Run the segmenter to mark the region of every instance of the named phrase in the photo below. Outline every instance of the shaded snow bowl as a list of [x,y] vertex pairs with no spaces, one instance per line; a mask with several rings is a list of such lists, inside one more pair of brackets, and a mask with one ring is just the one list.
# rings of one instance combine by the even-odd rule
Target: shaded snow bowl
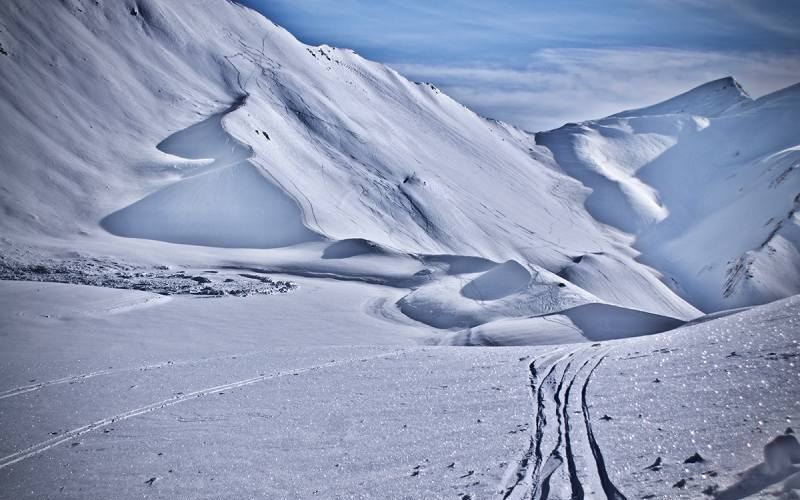
[[527,287],[531,279],[531,274],[527,269],[514,260],[510,260],[495,267],[470,282],[461,289],[461,296],[475,300],[496,300],[506,297],[522,290]]
[[321,239],[318,235],[304,226],[300,209],[290,197],[263,175],[249,162],[243,162],[189,178],[168,186],[108,216],[101,221],[102,227],[113,234],[124,237],[148,239],[174,243],[227,248],[276,248]]
[[325,248],[322,255],[322,259],[344,259],[357,256],[371,254],[386,254],[387,252],[377,244],[361,238],[354,238],[337,241]]

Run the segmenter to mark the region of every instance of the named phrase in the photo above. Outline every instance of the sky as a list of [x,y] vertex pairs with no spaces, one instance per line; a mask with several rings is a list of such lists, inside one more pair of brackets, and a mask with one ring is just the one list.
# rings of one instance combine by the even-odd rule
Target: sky
[[490,0],[239,0],[286,28],[304,43],[351,48],[364,57],[387,64],[412,80],[431,82],[478,113],[534,131],[552,129],[568,122],[587,120],[654,103],[716,78],[733,75],[754,98],[800,81],[800,0]]

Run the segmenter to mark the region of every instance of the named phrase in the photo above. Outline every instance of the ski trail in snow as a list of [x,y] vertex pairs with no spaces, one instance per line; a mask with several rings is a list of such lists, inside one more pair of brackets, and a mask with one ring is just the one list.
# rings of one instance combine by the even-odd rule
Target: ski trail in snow
[[[626,500],[625,496],[614,486],[609,477],[599,446],[595,440],[588,411],[587,391],[591,377],[608,352],[583,348],[557,357],[550,352],[551,363],[542,363],[548,356],[537,357],[530,365],[531,376],[530,380],[532,396],[535,404],[535,428],[531,435],[528,448],[512,472],[506,474],[499,494],[502,499],[516,499],[547,500],[553,495],[559,499],[569,490],[571,500],[581,500],[587,496],[587,490],[593,493],[594,485],[601,485],[606,498],[610,500]],[[570,412],[578,402],[586,433],[575,434],[574,423],[570,419]],[[590,458],[575,454],[576,445],[592,451]],[[580,388],[579,401],[570,401],[576,398],[572,390]],[[578,474],[580,464],[588,476],[583,478]],[[545,455],[542,448],[549,444],[550,453]],[[566,472],[562,468],[566,462]],[[538,375],[543,372],[540,380]]]
[[0,392],[0,400],[24,394],[55,385],[75,383],[100,376],[129,372],[135,372],[148,371],[168,367],[187,366],[227,359],[235,359],[270,352],[268,351],[251,351],[249,352],[190,360],[178,361],[168,361],[142,366],[126,368],[112,368],[94,371],[31,384],[17,387],[4,391]]
[[396,350],[387,353],[338,361],[333,361],[308,367],[281,371],[267,375],[263,375],[230,383],[197,390],[153,403],[102,419],[68,431],[61,435],[41,442],[11,454],[0,459],[0,470],[26,459],[42,453],[79,436],[115,423],[208,395],[214,393],[244,387],[268,380],[292,375],[298,375],[345,364],[392,357],[408,351],[406,350]]
[[604,355],[600,359],[591,369],[581,389],[581,403],[587,437],[604,493],[609,500],[627,500],[625,496],[619,491],[610,479],[605,464],[603,456],[594,436],[587,400],[587,389],[591,378],[598,366],[602,363],[606,356]]
[[578,500],[584,498],[584,489],[577,472],[576,462],[572,445],[573,434],[569,414],[569,404],[572,388],[580,373],[590,363],[591,359],[587,359],[578,369],[566,389],[564,399],[563,417],[565,433],[565,451],[567,462],[568,473],[571,490],[571,500]]
[[[553,376],[556,365],[574,353],[565,354],[560,357],[556,357],[562,349],[558,348],[548,353],[537,357],[529,364],[529,386],[535,410],[534,425],[535,430],[530,436],[528,448],[522,456],[506,474],[500,488],[503,500],[511,498],[517,499],[527,497],[533,487],[532,478],[535,474],[530,472],[532,470],[537,471],[541,464],[542,459],[541,446],[541,440],[546,422],[546,417],[543,410],[543,384]],[[539,374],[546,370],[546,374],[539,380]],[[543,360],[550,360],[549,363],[539,364]]]
[[540,477],[534,479],[535,488],[534,491],[534,498],[538,497],[543,500],[549,498],[550,486],[550,481],[553,475],[563,464],[564,460],[561,451],[562,444],[564,439],[563,422],[563,412],[564,404],[562,400],[563,394],[563,388],[573,360],[569,360],[564,367],[557,386],[552,393],[552,400],[555,406],[554,410],[556,418],[556,442],[546,460],[543,468],[539,471]]

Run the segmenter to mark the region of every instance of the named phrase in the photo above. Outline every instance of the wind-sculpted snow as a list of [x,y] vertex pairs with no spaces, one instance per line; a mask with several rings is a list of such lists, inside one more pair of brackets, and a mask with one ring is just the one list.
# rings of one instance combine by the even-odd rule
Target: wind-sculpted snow
[[507,318],[491,321],[455,334],[445,336],[443,342],[452,345],[524,345],[556,344],[570,342],[600,341],[648,335],[675,329],[686,323],[678,319],[606,304],[590,303],[556,312],[529,317]]
[[102,226],[110,232],[121,236],[152,239],[175,243],[224,247],[274,248],[320,239],[305,227],[298,206],[248,160],[252,155],[252,150],[231,137],[223,129],[223,118],[245,104],[246,99],[242,98],[225,113],[215,115],[185,130],[175,133],[160,143],[158,147],[162,151],[189,159],[214,159],[209,165],[201,168],[202,172],[189,172],[188,177],[172,184],[103,219]]
[[[200,252],[206,259],[198,265],[215,267],[235,260],[242,268],[281,269],[301,275],[336,275],[337,260],[349,260],[347,277],[371,280],[375,274],[372,264],[358,271],[357,264],[379,261],[377,253],[403,258],[451,259],[450,268],[476,284],[459,283],[454,299],[470,317],[427,320],[439,326],[474,325],[518,309],[523,313],[550,312],[588,302],[610,303],[685,318],[700,314],[669,288],[659,284],[660,275],[637,262],[628,239],[583,208],[590,191],[560,169],[549,150],[535,144],[534,136],[503,123],[482,118],[430,85],[411,83],[394,71],[341,48],[307,46],[254,12],[223,0],[194,8],[184,2],[141,0],[135,16],[124,6],[77,0],[41,12],[18,0],[0,6],[15,51],[3,62],[2,117],[14,125],[0,139],[7,179],[2,197],[4,249],[31,249],[32,261],[75,246],[89,256],[108,255],[140,265],[158,255],[158,265],[184,266]],[[619,264],[603,270],[605,277],[572,284],[563,272],[576,256],[601,252]],[[512,260],[547,284],[525,289],[522,274],[512,287],[504,278],[468,276]],[[327,242],[328,271],[317,261],[303,263],[307,243],[317,240]],[[264,254],[232,252],[241,248],[282,249],[280,258]],[[406,277],[404,284],[421,283],[425,270],[421,276]],[[51,54],[67,58],[49,67]],[[113,67],[114,86],[104,82]],[[475,264],[473,274],[460,269]],[[494,312],[479,316],[485,306]],[[292,267],[277,264],[291,259]]]
[[593,191],[584,204],[594,217],[636,236],[633,246],[642,253],[637,259],[661,272],[666,284],[696,307],[707,312],[767,302],[800,292],[800,240],[796,215],[800,183],[796,170],[800,140],[794,124],[800,116],[800,95],[797,85],[752,101],[734,79],[728,78],[706,84],[661,104],[539,134],[536,140],[550,149],[559,165]]
[[732,78],[712,82],[661,104],[535,135],[477,115],[429,84],[411,83],[393,70],[342,48],[308,46],[254,12],[229,1],[138,0],[134,3],[75,0],[48,3],[0,1],[0,123],[0,211],[0,498],[537,498],[739,498],[745,494],[792,498],[794,455],[780,452],[797,421],[798,297],[759,307],[705,313],[766,302],[800,292],[800,185],[798,181],[798,85],[753,101]]

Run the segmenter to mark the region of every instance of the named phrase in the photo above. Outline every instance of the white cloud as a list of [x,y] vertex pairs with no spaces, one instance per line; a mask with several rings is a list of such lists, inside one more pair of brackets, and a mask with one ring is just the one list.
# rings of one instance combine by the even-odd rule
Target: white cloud
[[546,49],[535,52],[523,69],[504,67],[475,67],[408,64],[391,64],[395,69],[414,80],[431,81],[455,98],[482,114],[503,120],[531,130],[543,130],[557,127],[566,122],[597,118],[624,110],[648,105],[668,98],[708,81],[725,76],[734,76],[755,98],[800,81],[800,54],[775,54],[756,52],[721,52],[680,50],[657,48],[621,48],[617,49]]

